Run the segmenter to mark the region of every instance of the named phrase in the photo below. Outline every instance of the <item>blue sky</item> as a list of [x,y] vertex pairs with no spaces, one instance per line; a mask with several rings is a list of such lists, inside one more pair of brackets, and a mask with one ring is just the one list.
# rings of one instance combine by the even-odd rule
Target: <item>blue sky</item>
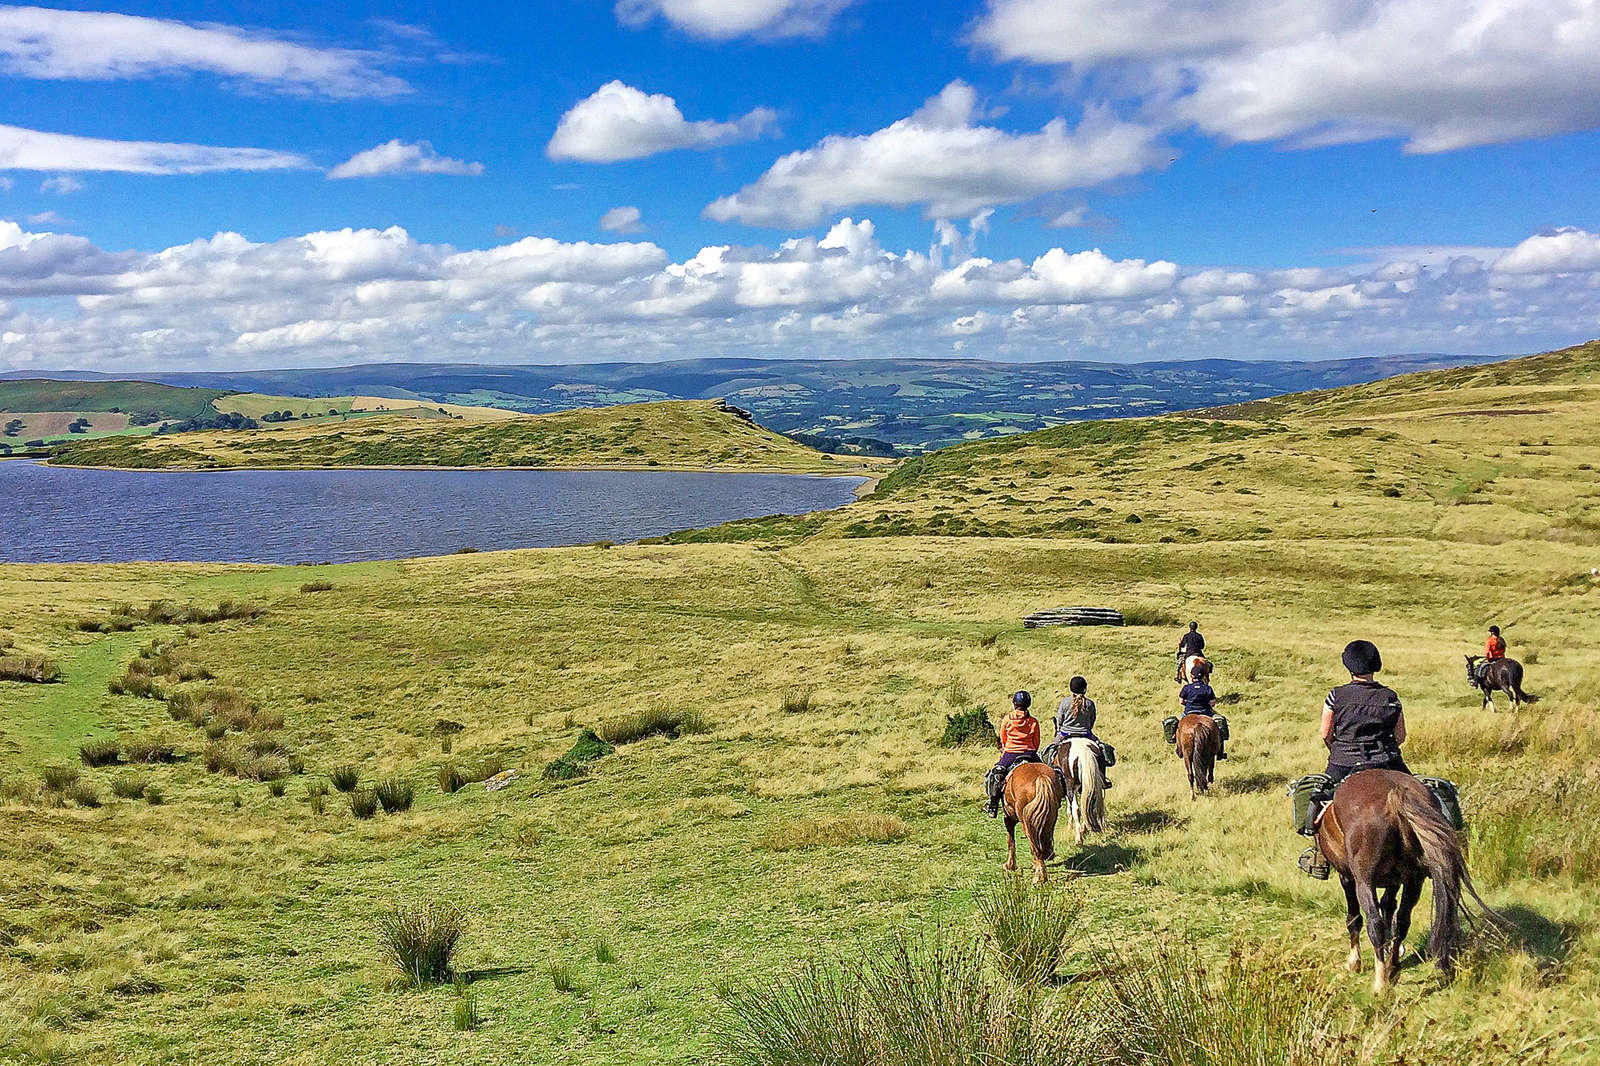
[[1220,12],[1194,0],[549,0],[540,4],[125,4],[114,7],[0,7],[0,366],[262,366],[400,359],[550,362],[617,357],[910,355],[1004,358],[1325,357],[1412,350],[1522,352],[1600,335],[1600,16],[1578,0],[1469,0],[1448,11],[1424,0],[1242,0]]

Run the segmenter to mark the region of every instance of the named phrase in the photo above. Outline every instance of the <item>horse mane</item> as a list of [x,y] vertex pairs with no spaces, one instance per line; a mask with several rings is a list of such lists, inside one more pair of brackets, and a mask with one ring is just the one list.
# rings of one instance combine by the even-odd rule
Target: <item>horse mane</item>
[[1069,760],[1081,791],[1084,817],[1088,830],[1103,833],[1105,818],[1105,798],[1103,782],[1097,758],[1092,748],[1092,742],[1079,738],[1072,741],[1069,747]]

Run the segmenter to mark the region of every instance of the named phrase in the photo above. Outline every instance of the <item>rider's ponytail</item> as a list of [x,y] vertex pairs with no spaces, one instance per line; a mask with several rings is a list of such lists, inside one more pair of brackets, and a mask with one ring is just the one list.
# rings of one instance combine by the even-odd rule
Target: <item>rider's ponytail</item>
[[1087,711],[1087,697],[1081,693],[1072,695],[1069,706],[1069,718],[1072,723],[1079,724]]

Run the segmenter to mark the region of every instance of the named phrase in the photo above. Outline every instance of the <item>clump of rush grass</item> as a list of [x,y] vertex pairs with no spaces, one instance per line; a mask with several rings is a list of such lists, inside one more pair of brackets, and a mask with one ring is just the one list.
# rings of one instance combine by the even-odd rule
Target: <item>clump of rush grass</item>
[[787,689],[779,703],[779,712],[787,714],[805,713],[814,709],[815,705],[814,697],[815,689],[811,686],[795,686]]
[[581,987],[570,966],[565,960],[553,960],[548,964],[547,972],[556,991],[567,994],[581,992]]
[[242,693],[224,686],[208,685],[171,694],[167,699],[168,714],[176,720],[200,728],[219,723],[228,729],[241,732],[248,729],[257,712],[255,704]]
[[1182,624],[1180,617],[1168,610],[1140,605],[1120,609],[1124,626],[1159,627],[1173,627]]
[[1068,951],[1069,939],[1077,929],[1082,910],[1082,897],[1070,884],[1034,886],[1023,878],[1008,876],[980,897],[979,909],[984,929],[984,941],[991,951],[999,969],[1013,981],[1026,985],[1043,985],[1052,979]]
[[378,800],[373,790],[354,790],[349,793],[349,799],[351,811],[356,818],[364,820],[374,817],[378,809]]
[[80,775],[77,768],[69,765],[47,765],[40,770],[41,778],[45,787],[50,790],[60,792],[79,782]]
[[178,758],[175,745],[161,736],[138,736],[127,742],[124,753],[128,763],[157,764],[167,764],[175,762]]
[[102,805],[98,792],[93,785],[86,781],[78,781],[62,790],[62,796],[67,800],[83,808],[98,808]]
[[465,786],[466,780],[454,763],[443,763],[438,770],[438,782],[441,792],[448,794],[453,794]]
[[311,593],[329,591],[333,589],[334,585],[331,581],[323,580],[316,580],[303,583],[300,587],[301,593]]
[[481,1025],[481,1018],[477,1008],[476,993],[464,982],[457,981],[457,992],[452,1013],[452,1026],[457,1031],[474,1031]]
[[138,774],[124,773],[112,779],[110,786],[113,794],[122,799],[138,799],[144,796],[149,785],[148,778]]
[[79,747],[79,758],[85,767],[100,767],[118,764],[122,757],[122,746],[117,740],[101,740],[87,742]]
[[968,686],[963,678],[957,676],[948,681],[940,690],[948,707],[959,710],[970,706],[971,696]]
[[1329,999],[1308,967],[1292,967],[1252,949],[1248,960],[1243,948],[1236,948],[1222,965],[1212,968],[1198,962],[1191,952],[1164,951],[1124,960],[1107,973],[1096,1010],[1106,1057],[1115,1062],[1149,1063],[1155,1066],[1192,1066],[1197,1063],[1237,1066],[1299,1066],[1327,1060],[1337,1038],[1329,1034]]
[[280,779],[274,779],[267,782],[267,787],[269,795],[273,798],[280,798],[285,794],[286,788],[286,783]]
[[40,656],[6,655],[0,657],[0,681],[11,681],[27,683],[44,684],[56,682],[62,678],[59,666],[54,660]]
[[608,940],[603,937],[595,941],[594,948],[594,956],[597,963],[604,965],[609,965],[617,962],[617,953]]
[[1574,770],[1531,779],[1514,785],[1491,786],[1481,781],[1474,789],[1469,825],[1470,857],[1473,872],[1487,881],[1499,883],[1526,878],[1559,878],[1582,884],[1600,880],[1600,799],[1582,771]]
[[384,909],[373,922],[384,957],[399,971],[403,981],[412,987],[427,988],[451,979],[453,959],[467,923],[467,913],[456,903],[445,900],[427,900],[413,903],[395,903]]
[[657,735],[675,739],[683,735],[706,732],[708,727],[701,712],[693,709],[675,709],[660,705],[656,705],[602,721],[595,730],[599,738],[612,745],[621,745]]
[[542,773],[546,780],[569,780],[587,775],[591,764],[615,751],[615,746],[600,738],[592,729],[584,729],[568,751],[547,765]]
[[157,786],[153,784],[146,787],[143,794],[145,800],[148,805],[155,806],[162,805],[165,801],[165,796],[163,791]]
[[330,768],[328,775],[329,781],[333,788],[341,792],[349,793],[355,790],[359,782],[359,771],[354,765],[344,764]]
[[898,816],[858,812],[841,815],[796,819],[771,830],[761,840],[762,846],[773,851],[782,851],[856,844],[886,844],[904,839],[910,830]]
[[376,796],[385,813],[397,813],[409,810],[414,800],[414,789],[411,784],[397,777],[391,776],[380,782],[374,790]]
[[993,747],[996,741],[997,733],[987,714],[986,706],[982,705],[947,716],[947,724],[939,743],[941,747],[956,748],[975,743],[982,747]]

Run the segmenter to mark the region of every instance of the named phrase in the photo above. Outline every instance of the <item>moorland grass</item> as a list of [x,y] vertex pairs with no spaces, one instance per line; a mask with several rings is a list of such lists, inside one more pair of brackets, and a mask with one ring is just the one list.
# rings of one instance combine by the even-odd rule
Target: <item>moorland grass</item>
[[415,988],[424,988],[448,981],[452,973],[452,963],[467,922],[466,914],[461,906],[451,901],[434,899],[411,903],[395,903],[385,908],[374,920],[374,928],[385,956],[406,983]]

